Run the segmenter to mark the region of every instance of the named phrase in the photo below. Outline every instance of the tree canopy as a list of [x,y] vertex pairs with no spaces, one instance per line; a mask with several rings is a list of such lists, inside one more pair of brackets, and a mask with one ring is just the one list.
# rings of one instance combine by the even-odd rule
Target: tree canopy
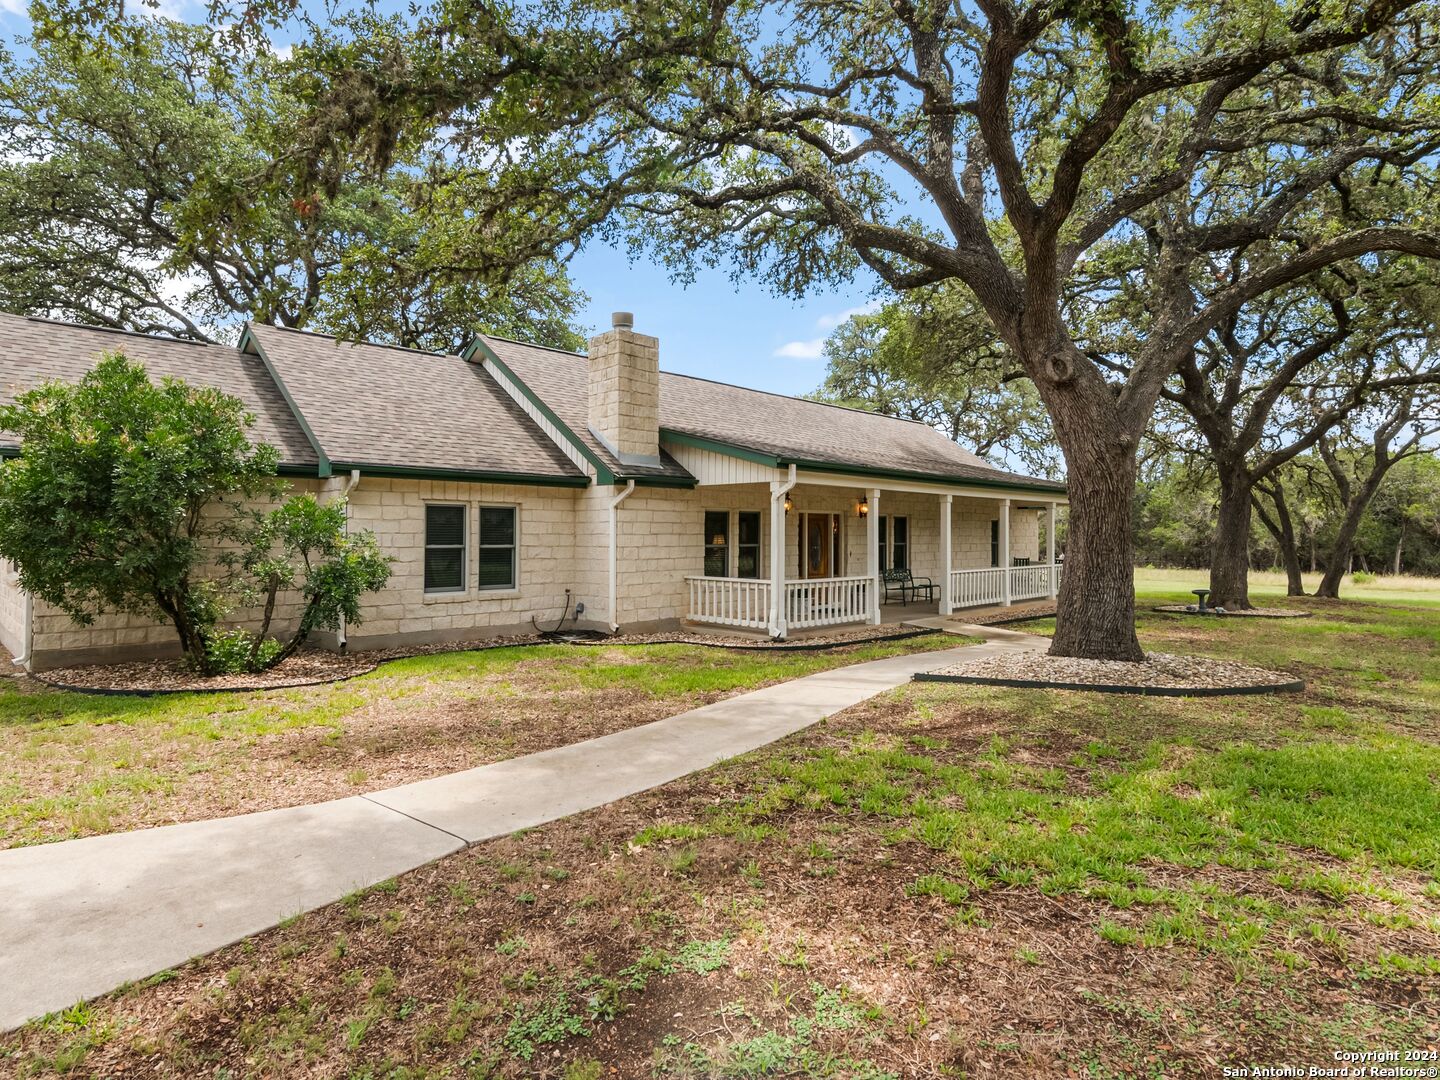
[[[64,36],[39,36],[31,59],[0,62],[0,131],[9,152],[0,167],[0,308],[152,333],[214,340],[245,318],[415,347],[458,351],[479,330],[565,347],[581,344],[572,320],[581,301],[557,257],[524,245],[534,226],[523,214],[479,217],[469,212],[465,175],[450,168],[433,122],[412,122],[390,149],[386,168],[370,170],[368,147],[331,139],[322,153],[307,154],[301,146],[305,96],[314,90],[314,70],[262,47],[241,48],[219,41],[209,28],[147,18],[125,20],[123,47],[97,48]],[[384,21],[370,20],[368,32],[383,35]]]

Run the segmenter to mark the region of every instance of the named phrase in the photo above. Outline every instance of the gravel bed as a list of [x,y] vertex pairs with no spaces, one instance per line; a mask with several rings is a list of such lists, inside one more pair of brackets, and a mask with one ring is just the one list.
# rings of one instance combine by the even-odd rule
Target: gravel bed
[[1057,604],[1051,603],[1032,607],[1028,606],[1022,610],[1008,609],[996,611],[971,617],[967,617],[963,609],[955,612],[950,617],[950,621],[965,623],[972,625],[1001,625],[1009,623],[1017,623],[1055,616],[1057,612]]
[[1303,688],[1303,684],[1287,674],[1233,662],[1203,657],[1151,652],[1143,662],[1134,662],[1054,657],[1042,652],[1005,654],[969,663],[960,663],[916,676],[917,681],[955,681],[1144,693],[1205,694],[1260,692]]
[[180,659],[142,661],[105,665],[89,665],[52,669],[33,676],[36,680],[53,687],[107,693],[175,693],[275,689],[313,685],[349,678],[374,670],[382,660],[378,655],[364,653],[344,654],[321,650],[309,650],[298,653],[268,672],[202,676],[188,669]]
[[[317,649],[303,651],[269,672],[203,676],[189,670],[179,658],[51,669],[32,677],[51,687],[103,693],[133,693],[138,694],[227,692],[292,688],[334,682],[369,673],[385,662],[417,656],[519,646],[564,643],[540,634],[490,637],[378,650],[341,653]],[[801,650],[900,639],[933,632],[894,624],[881,628],[869,627],[780,642],[726,635],[680,632],[603,636],[573,641],[575,645],[620,646],[673,643],[752,650]],[[5,665],[0,663],[0,674],[7,674]]]
[[1310,612],[1281,608],[1266,608],[1256,607],[1245,609],[1216,612],[1213,608],[1209,608],[1202,614],[1195,605],[1171,604],[1154,607],[1155,612],[1212,616],[1223,618],[1248,617],[1255,618],[1304,618],[1312,616]]

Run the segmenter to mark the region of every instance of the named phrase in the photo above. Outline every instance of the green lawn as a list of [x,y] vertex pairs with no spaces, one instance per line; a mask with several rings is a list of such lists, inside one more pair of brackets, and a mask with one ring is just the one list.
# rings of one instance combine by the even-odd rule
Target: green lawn
[[[1336,1051],[1440,1049],[1440,619],[1414,603],[1281,601],[1314,612],[1305,620],[1204,620],[1143,612],[1140,633],[1147,648],[1240,658],[1303,675],[1309,686],[1300,695],[1190,700],[913,683],[747,757],[632,799],[461,853],[102,1001],[38,1022],[0,1045],[21,1075],[544,1077],[1219,1077],[1223,1066],[1334,1066]],[[1141,607],[1183,594],[1185,581],[1143,593]],[[598,675],[598,680],[663,678],[654,672]]]
[[[1375,575],[1363,583],[1357,583],[1348,574],[1342,581],[1340,592],[1342,598],[1349,600],[1370,600],[1409,604],[1440,606],[1440,579],[1405,575]],[[1139,593],[1175,593],[1173,599],[1194,602],[1188,590],[1208,587],[1209,579],[1208,571],[1200,569],[1170,569],[1143,567],[1135,571],[1136,588]],[[1286,578],[1282,572],[1266,571],[1250,571],[1249,584],[1252,599],[1284,597],[1286,592]],[[1306,574],[1302,577],[1307,592],[1313,592],[1319,583],[1321,574]]]
[[149,697],[100,696],[54,691],[28,681],[0,680],[0,847],[316,801],[371,790],[547,748],[653,720],[729,695],[830,667],[902,652],[963,645],[954,635],[929,635],[904,641],[810,653],[719,650],[679,644],[617,647],[543,646],[438,654],[397,661],[345,683],[278,691]]

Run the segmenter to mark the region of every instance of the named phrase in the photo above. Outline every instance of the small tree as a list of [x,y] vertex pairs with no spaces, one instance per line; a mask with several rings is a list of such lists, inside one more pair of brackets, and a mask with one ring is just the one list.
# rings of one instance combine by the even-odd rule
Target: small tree
[[[372,533],[367,531],[350,537],[346,532],[345,500],[339,499],[322,506],[314,496],[304,495],[292,498],[268,513],[255,513],[237,534],[241,541],[238,553],[227,553],[225,561],[242,574],[238,592],[246,601],[263,603],[262,623],[257,633],[249,636],[242,666],[252,671],[280,664],[304,644],[313,629],[338,630],[342,620],[357,625],[362,619],[359,602],[364,593],[381,589],[388,580],[390,559],[381,553]],[[279,593],[298,588],[305,603],[292,637],[283,644],[268,637]]]
[[[18,567],[21,587],[86,626],[104,612],[124,612],[162,619],[174,627],[188,661],[202,673],[273,666],[292,653],[315,627],[336,625],[341,616],[358,622],[358,596],[383,585],[389,570],[370,536],[345,536],[343,507],[320,507],[311,496],[294,497],[264,516],[243,509],[247,499],[279,498],[284,487],[276,477],[277,451],[246,438],[253,419],[240,401],[211,388],[194,387],[174,378],[152,383],[143,366],[118,353],[108,354],[76,384],[54,382],[26,392],[0,411],[0,429],[19,436],[23,454],[0,467],[0,554]],[[269,589],[265,623],[259,636],[217,630],[229,609],[258,589],[236,575],[201,578],[213,541],[239,542],[223,560],[245,569]],[[307,600],[300,627],[289,643],[279,648],[262,645],[278,591],[298,585]]]

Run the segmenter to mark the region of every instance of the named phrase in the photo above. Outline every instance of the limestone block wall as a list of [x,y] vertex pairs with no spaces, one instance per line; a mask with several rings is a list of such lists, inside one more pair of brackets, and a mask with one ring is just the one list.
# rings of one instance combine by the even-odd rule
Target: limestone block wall
[[[172,626],[141,615],[109,614],[99,616],[89,625],[79,625],[62,612],[38,600],[34,604],[32,669],[39,670],[75,664],[103,663],[180,654],[179,643]],[[280,596],[272,626],[272,632],[281,633],[293,628],[298,617],[300,597],[294,593]],[[233,612],[227,623],[252,628],[258,626],[260,615],[258,608]],[[327,488],[321,481],[300,480],[293,483],[290,490],[297,492],[312,491],[323,495]],[[219,573],[217,564],[211,564],[203,574]]]
[[[703,507],[700,489],[648,488],[639,488],[621,505],[618,522],[618,623],[628,630],[666,624],[683,616],[688,600],[685,577],[703,573]],[[600,532],[597,541],[603,548],[606,532]]]
[[[536,485],[494,485],[364,477],[350,499],[352,528],[373,530],[381,549],[395,559],[387,588],[366,598],[361,624],[348,628],[350,649],[378,648],[407,642],[456,640],[532,630],[531,616],[552,627],[565,609],[565,588],[576,588],[576,506],[580,490]],[[462,592],[426,593],[424,587],[425,506],[431,502],[466,507],[466,588]],[[514,506],[517,510],[517,585],[511,590],[479,590],[479,554],[476,542],[480,506]]]
[[18,576],[13,566],[4,560],[0,560],[0,648],[6,649],[14,656],[19,656],[24,649],[25,641],[24,610],[24,598],[18,583]]

